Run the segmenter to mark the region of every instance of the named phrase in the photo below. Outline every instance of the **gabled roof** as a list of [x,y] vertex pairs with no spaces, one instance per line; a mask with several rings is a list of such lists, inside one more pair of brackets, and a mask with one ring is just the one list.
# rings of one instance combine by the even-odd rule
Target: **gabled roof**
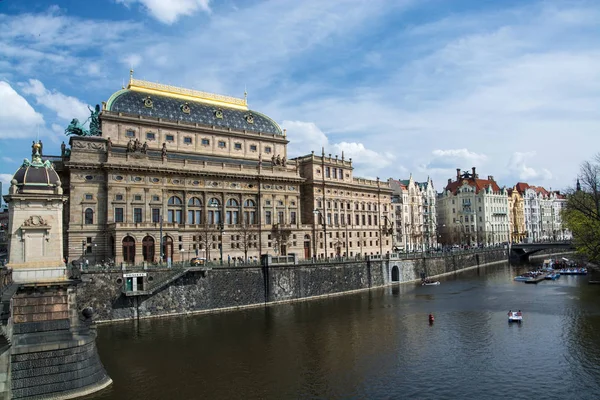
[[475,188],[475,192],[478,194],[481,190],[485,190],[486,188],[491,186],[492,191],[496,193],[501,191],[501,189],[496,182],[492,180],[471,178],[462,178],[448,184],[445,189],[446,190],[456,194],[458,190],[463,184],[464,181],[470,186]]
[[526,189],[530,187],[529,184],[528,184],[524,182],[520,182],[515,185],[515,189],[520,193],[522,194],[524,193]]

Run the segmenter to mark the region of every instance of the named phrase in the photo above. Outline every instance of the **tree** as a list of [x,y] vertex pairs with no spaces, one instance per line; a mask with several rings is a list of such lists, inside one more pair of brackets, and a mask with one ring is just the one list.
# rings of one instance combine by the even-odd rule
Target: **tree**
[[580,176],[577,181],[577,186],[575,190],[569,190],[566,206],[562,216],[566,226],[570,229],[573,235],[573,241],[578,253],[587,257],[590,262],[596,263],[600,262],[600,153],[598,153],[591,162],[586,160],[581,166],[580,171]]
[[291,232],[291,228],[284,228],[278,224],[274,224],[272,228],[271,232],[273,243],[273,249],[280,255],[282,255],[285,246],[286,248],[287,246]]
[[237,241],[241,248],[244,252],[244,261],[247,262],[248,258],[248,251],[253,248],[258,250],[258,237],[257,232],[253,225],[246,224],[242,224],[234,231]]

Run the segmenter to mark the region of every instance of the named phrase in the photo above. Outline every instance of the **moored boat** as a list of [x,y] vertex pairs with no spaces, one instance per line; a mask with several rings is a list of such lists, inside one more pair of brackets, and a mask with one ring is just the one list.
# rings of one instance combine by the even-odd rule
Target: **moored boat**
[[585,268],[564,268],[559,270],[559,273],[563,275],[586,275],[587,273],[587,269]]
[[438,281],[423,281],[422,284],[422,286],[439,285],[440,285],[440,282]]
[[559,278],[560,277],[560,273],[558,272],[552,272],[554,273],[550,273],[544,278],[547,280],[555,280]]

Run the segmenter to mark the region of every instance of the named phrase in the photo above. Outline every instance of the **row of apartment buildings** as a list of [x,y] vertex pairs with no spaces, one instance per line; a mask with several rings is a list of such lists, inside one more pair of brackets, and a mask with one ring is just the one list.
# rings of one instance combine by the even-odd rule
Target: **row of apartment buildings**
[[514,243],[559,240],[569,239],[571,235],[562,222],[561,213],[566,205],[566,197],[557,191],[549,191],[544,188],[520,182],[510,188],[500,187],[493,177],[480,178],[474,166],[470,171],[457,170],[455,180],[449,178],[446,186],[441,193],[437,193],[430,178],[425,182],[416,182],[412,176],[407,180],[387,179],[393,192],[392,206],[395,225],[394,229],[393,246],[396,251],[418,251],[452,245],[477,246],[485,246],[508,242]]

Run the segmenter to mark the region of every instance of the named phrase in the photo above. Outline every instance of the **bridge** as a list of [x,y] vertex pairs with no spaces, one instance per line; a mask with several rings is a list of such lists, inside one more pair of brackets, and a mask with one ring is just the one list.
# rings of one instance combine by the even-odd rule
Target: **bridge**
[[550,242],[528,243],[524,243],[512,244],[510,247],[510,258],[517,258],[521,261],[525,262],[529,260],[529,256],[540,251],[550,249],[564,250],[567,251],[571,250],[575,250],[575,248],[571,241],[562,241],[558,242]]

